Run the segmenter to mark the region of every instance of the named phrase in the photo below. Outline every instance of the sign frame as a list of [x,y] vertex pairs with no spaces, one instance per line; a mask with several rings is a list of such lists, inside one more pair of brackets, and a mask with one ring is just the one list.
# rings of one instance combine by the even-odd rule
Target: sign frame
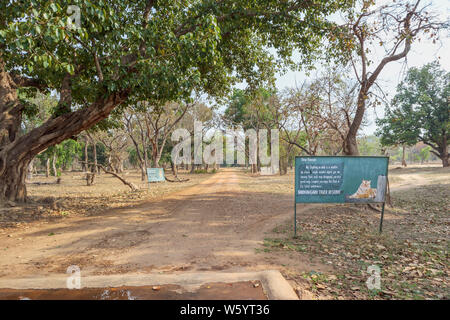
[[[379,231],[381,234],[382,229],[387,192],[388,176],[389,156],[295,156],[294,171],[294,238],[297,234],[297,203],[359,203],[363,204],[378,203],[382,203]],[[315,201],[314,198],[322,197],[317,194],[306,196],[305,201],[298,201],[298,198],[303,196],[298,194],[300,182],[297,172],[300,166],[299,159],[310,159],[314,158],[319,158],[321,159],[332,158],[339,164],[340,162],[335,160],[343,159],[342,164],[342,179],[339,188],[342,188],[342,184],[344,184],[344,175],[345,159],[385,159],[386,163],[385,172],[380,172],[379,174],[383,177],[383,173],[385,178],[384,185],[384,190],[380,191],[383,197],[383,201],[379,201],[371,200],[366,201],[358,199],[349,199],[353,197],[345,196],[342,189],[340,193],[335,195],[328,195],[333,198],[326,201]],[[312,160],[304,162],[313,162]]]
[[[165,173],[163,168],[146,168],[147,178],[148,185],[150,188],[150,183],[155,182],[160,182],[165,181]],[[152,177],[156,177],[157,175],[157,179],[151,179]]]

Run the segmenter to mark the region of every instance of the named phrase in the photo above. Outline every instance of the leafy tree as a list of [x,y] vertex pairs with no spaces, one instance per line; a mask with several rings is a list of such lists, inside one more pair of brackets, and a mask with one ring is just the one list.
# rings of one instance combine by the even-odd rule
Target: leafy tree
[[[131,166],[136,167],[141,164],[140,163],[137,154],[136,148],[130,147],[127,150],[128,156],[128,160]],[[144,176],[145,178],[145,175]]]
[[378,133],[381,137],[381,143],[384,145],[407,144],[412,145],[420,141],[432,148],[431,152],[441,159],[444,167],[449,166],[449,158],[448,147],[450,140],[450,127],[449,116],[450,110],[449,106],[450,102],[450,73],[442,70],[437,62],[433,62],[420,68],[411,68],[408,72],[406,79],[397,87],[397,93],[392,102],[392,106],[386,110],[386,114],[384,118],[377,121],[379,128]]
[[61,144],[57,145],[57,166],[63,170],[67,170],[72,164],[74,159],[78,155],[81,150],[81,144],[75,140],[69,139],[70,140],[63,141]]
[[431,155],[431,147],[429,146],[427,146],[420,149],[419,156],[421,160],[421,163],[423,163],[429,160]]
[[[25,175],[28,164],[38,153],[91,127],[112,113],[118,113],[127,106],[145,100],[151,105],[163,105],[169,101],[189,100],[193,92],[217,96],[225,94],[233,83],[244,81],[251,87],[273,80],[276,66],[293,66],[292,53],[296,48],[300,51],[303,63],[310,63],[317,53],[323,37],[333,25],[325,18],[352,4],[352,0],[281,1],[277,0],[188,0],[184,1],[162,0],[133,1],[129,0],[74,0],[69,3],[65,0],[40,0],[20,1],[8,0],[0,2],[0,199],[26,201]],[[59,100],[50,117],[38,127],[23,136],[18,135],[25,106],[20,97],[29,87],[48,91],[53,90],[59,92]],[[269,48],[276,49],[278,60]]]
[[[261,129],[269,129],[278,128],[275,119],[275,114],[271,112],[271,108],[275,111],[279,111],[279,105],[276,101],[276,94],[270,90],[261,87],[246,93],[244,90],[235,90],[233,96],[229,99],[229,103],[223,117],[224,123],[230,127],[240,127],[246,130],[251,129],[255,130],[257,137],[256,163],[252,163],[252,173],[256,172],[260,170],[261,164],[259,150],[259,133]],[[251,159],[247,147],[246,147],[246,158]],[[246,139],[246,145],[248,144],[248,139]]]
[[374,156],[382,154],[380,140],[378,137],[371,135],[369,136],[363,137],[358,140],[358,147],[360,151],[361,155],[372,156]]
[[82,149],[82,144],[72,139],[64,141],[60,144],[47,148],[44,152],[39,155],[38,156],[42,164],[46,162],[47,170],[47,175],[48,177],[50,162],[51,162],[53,170],[53,175],[56,176],[58,172],[57,169],[66,170],[71,166],[75,158],[78,157]]
[[[35,94],[33,98],[29,99],[26,92],[22,92],[18,95],[22,97],[21,101],[24,106],[24,110],[22,119],[21,128],[19,135],[24,135],[28,133],[35,128],[40,126],[46,121],[57,104],[58,100],[54,96],[49,94],[39,93]],[[29,175],[28,176],[30,179],[32,176],[32,172],[34,168],[34,157],[30,162],[28,166]],[[47,156],[49,154],[44,154],[46,155],[41,156],[41,161],[51,161]],[[47,177],[49,174],[49,164],[50,163],[46,164],[47,168]]]
[[240,89],[235,89],[232,94],[228,101],[226,110],[225,110],[223,118],[226,125],[232,126],[240,124],[244,124],[245,119],[246,115],[245,105],[250,101],[247,95],[244,90]]

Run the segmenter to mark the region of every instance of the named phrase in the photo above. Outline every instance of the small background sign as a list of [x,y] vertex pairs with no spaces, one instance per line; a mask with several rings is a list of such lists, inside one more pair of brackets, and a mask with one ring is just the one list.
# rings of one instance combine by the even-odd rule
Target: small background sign
[[148,183],[149,182],[156,182],[165,181],[165,179],[164,170],[161,168],[147,168]]

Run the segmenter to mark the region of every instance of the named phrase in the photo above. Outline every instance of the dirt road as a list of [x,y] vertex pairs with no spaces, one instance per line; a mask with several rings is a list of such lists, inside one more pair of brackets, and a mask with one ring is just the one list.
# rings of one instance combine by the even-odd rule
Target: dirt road
[[64,274],[69,265],[78,265],[84,274],[110,274],[130,272],[156,272],[224,270],[259,270],[280,265],[280,261],[271,261],[270,257],[263,258],[254,251],[265,237],[265,233],[271,231],[276,225],[292,216],[292,196],[257,192],[243,192],[239,186],[239,177],[242,173],[231,170],[224,170],[199,184],[157,200],[144,203],[138,206],[111,210],[94,217],[73,218],[69,217],[59,222],[53,222],[30,224],[27,229],[15,231],[11,230],[0,235],[0,242],[2,246],[0,258],[0,278],[40,277],[48,275]]

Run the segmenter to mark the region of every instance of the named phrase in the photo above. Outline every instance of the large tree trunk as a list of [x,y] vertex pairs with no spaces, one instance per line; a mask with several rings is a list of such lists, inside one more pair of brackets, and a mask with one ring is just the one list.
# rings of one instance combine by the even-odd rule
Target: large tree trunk
[[355,116],[351,124],[345,140],[343,144],[343,151],[344,155],[359,155],[359,152],[357,142],[357,134],[363,120],[365,112],[366,101],[367,97],[368,91],[371,85],[367,81],[361,85],[361,88],[358,94],[357,105],[357,109],[355,113]]
[[[17,138],[22,118],[23,107],[18,99],[15,85],[11,77],[4,69],[4,63],[0,53],[0,150],[4,149],[9,144]],[[0,173],[1,171],[1,166],[4,164],[0,158]]]
[[344,155],[359,155],[359,152],[357,142],[357,134],[363,119],[365,111],[365,97],[368,95],[365,91],[361,90],[358,97],[356,113],[343,144],[343,151]]
[[357,144],[356,134],[348,134],[344,143],[344,147],[343,150],[344,155],[359,155],[359,152]]
[[449,154],[447,153],[443,155],[441,159],[442,159],[443,168],[444,167],[449,167]]
[[[5,68],[5,64],[0,52],[0,201],[7,200],[22,202],[26,201],[26,190],[25,179],[29,162],[38,154],[49,147],[57,144],[91,127],[108,116],[115,107],[124,102],[130,93],[130,88],[107,95],[103,93],[99,95],[98,99],[90,105],[72,112],[70,108],[71,104],[70,75],[63,81],[60,93],[60,100],[57,108],[62,111],[59,116],[51,118],[40,126],[19,137],[19,132],[22,119],[23,106],[20,102],[16,93],[17,85]],[[23,86],[31,85],[30,81],[23,82],[24,78],[19,80]]]
[[[25,180],[29,163],[34,156],[27,156],[27,148],[24,146],[13,154],[11,143],[17,139],[22,117],[23,107],[18,99],[15,85],[12,79],[5,69],[5,65],[0,53],[0,201],[5,200],[14,201],[18,198],[23,199],[26,197],[26,193]],[[20,157],[16,156],[20,153]]]
[[[25,181],[29,162],[32,160],[27,157],[20,161],[14,161],[11,159],[6,159],[7,162],[2,175],[0,175],[0,193],[4,200],[15,201],[25,199],[27,195]],[[25,154],[26,152],[26,148],[22,153]]]
[[443,133],[442,143],[441,150],[442,148],[441,156],[442,154],[441,158],[443,165],[443,167],[449,167],[449,162],[448,143],[448,138],[447,131],[444,130]]
[[[39,127],[20,137],[15,134],[20,126],[21,112],[15,112],[13,116],[13,121],[9,120],[12,113],[11,108],[11,104],[5,103],[7,94],[3,82],[4,75],[0,75],[0,110],[0,199],[6,199],[14,201],[22,202],[26,201],[26,188],[25,183],[26,171],[29,161],[42,151],[67,139],[89,128],[108,116],[111,111],[125,100],[129,93],[129,89],[118,93],[114,93],[109,96],[100,98],[88,107],[73,112],[69,112],[49,120]],[[0,62],[0,74],[2,74],[1,69],[1,59]],[[14,125],[19,126],[14,129]],[[10,102],[15,99],[9,99]]]
[[442,144],[439,147],[440,150],[439,151],[440,155],[438,156],[440,157],[442,161],[443,167],[449,167],[449,157],[447,141],[447,134],[448,133],[444,132],[442,140]]
[[446,137],[444,137],[441,142],[443,142],[438,144],[437,145],[437,146],[429,142],[423,141],[427,144],[432,147],[431,153],[433,154],[440,159],[441,159],[443,167],[449,167],[449,157],[447,141]]
[[402,145],[402,166],[407,167],[407,164],[405,158],[406,150],[406,146],[404,145]]

